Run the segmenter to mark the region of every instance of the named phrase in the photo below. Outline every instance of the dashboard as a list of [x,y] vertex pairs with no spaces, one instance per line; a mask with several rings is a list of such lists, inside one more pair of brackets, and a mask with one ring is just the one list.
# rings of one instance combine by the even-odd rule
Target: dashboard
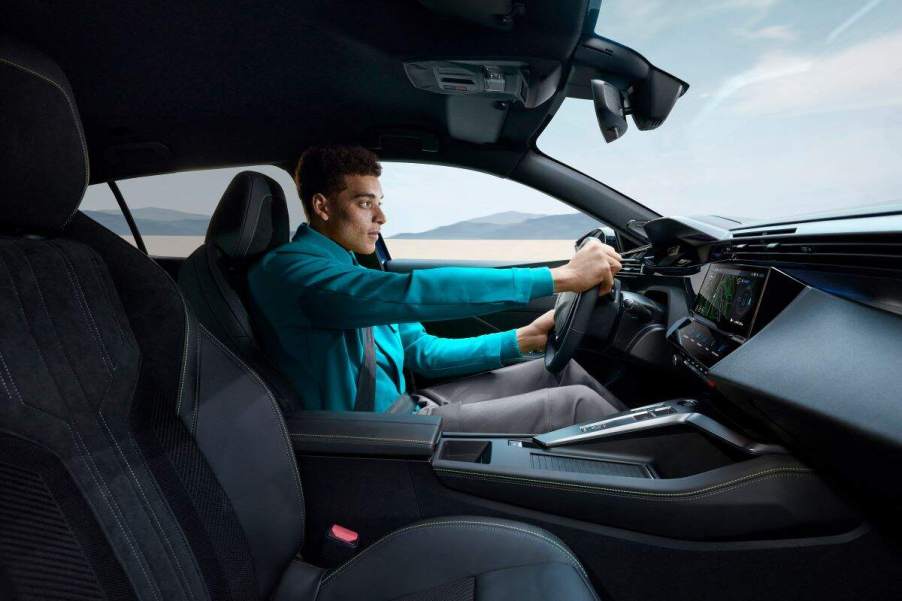
[[[714,404],[744,417],[754,431],[763,432],[808,462],[833,473],[873,500],[902,505],[902,479],[884,477],[902,469],[902,230],[902,212],[886,215],[737,227],[736,223],[700,218],[661,218],[643,226],[651,244],[627,256],[620,276],[635,291],[670,290],[665,333],[675,369],[696,375]],[[682,308],[674,311],[674,298],[681,299]]]
[[805,286],[776,268],[747,266],[729,263],[715,263],[708,266],[688,316],[671,330],[669,338],[681,355],[682,364],[706,380],[709,369],[739,347],[754,333],[761,330],[796,297]]

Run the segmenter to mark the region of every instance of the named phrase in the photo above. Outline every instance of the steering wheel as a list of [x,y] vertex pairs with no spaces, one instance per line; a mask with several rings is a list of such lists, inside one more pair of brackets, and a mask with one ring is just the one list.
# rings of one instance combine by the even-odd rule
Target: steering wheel
[[[554,329],[549,332],[545,350],[545,368],[552,373],[558,373],[565,367],[572,357],[590,326],[594,335],[606,341],[611,338],[622,311],[622,295],[619,280],[614,280],[614,285],[610,293],[599,298],[600,286],[595,286],[581,293],[569,292],[559,293],[555,304]],[[596,230],[576,242],[577,251],[590,237],[603,237],[603,233]],[[605,308],[593,317],[596,306]]]

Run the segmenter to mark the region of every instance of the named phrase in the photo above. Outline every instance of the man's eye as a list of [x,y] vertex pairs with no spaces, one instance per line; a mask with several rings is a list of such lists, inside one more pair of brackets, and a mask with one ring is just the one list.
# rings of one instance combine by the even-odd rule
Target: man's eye
[[363,208],[367,209],[372,208],[373,204],[373,201],[367,200],[363,201],[361,201],[360,204],[361,208]]

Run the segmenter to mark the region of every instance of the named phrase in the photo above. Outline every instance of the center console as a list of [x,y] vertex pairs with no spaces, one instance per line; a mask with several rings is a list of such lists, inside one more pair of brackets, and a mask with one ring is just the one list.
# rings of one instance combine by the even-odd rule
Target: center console
[[786,537],[803,533],[840,531],[854,521],[846,507],[814,473],[780,447],[756,442],[699,412],[697,403],[690,399],[679,399],[622,412],[596,422],[578,425],[530,438],[443,433],[431,462],[434,473],[445,486],[480,497],[594,523],[608,525],[644,533],[687,540],[744,540]]
[[[686,540],[748,540],[845,531],[856,518],[815,473],[777,446],[756,442],[702,412],[699,403],[691,399],[678,399],[618,413],[603,420],[569,427],[533,437],[442,432],[438,416],[306,412],[285,421],[303,470],[320,486],[307,494],[322,497],[322,531],[336,514],[358,515],[348,505],[360,501],[372,511],[376,498],[391,516],[403,505],[415,512],[420,502],[409,484],[410,473],[429,474],[437,489],[459,491],[473,498],[643,533]],[[406,523],[406,518],[396,523],[371,525],[373,529]]]

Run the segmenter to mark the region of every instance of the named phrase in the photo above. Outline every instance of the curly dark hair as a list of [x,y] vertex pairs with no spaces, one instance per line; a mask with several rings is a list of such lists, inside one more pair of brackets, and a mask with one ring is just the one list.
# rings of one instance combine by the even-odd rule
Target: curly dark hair
[[360,146],[329,145],[311,147],[305,150],[299,159],[294,174],[294,179],[308,221],[313,216],[312,203],[313,196],[318,193],[328,196],[340,193],[345,187],[344,175],[361,175],[380,176],[383,171],[376,154]]

